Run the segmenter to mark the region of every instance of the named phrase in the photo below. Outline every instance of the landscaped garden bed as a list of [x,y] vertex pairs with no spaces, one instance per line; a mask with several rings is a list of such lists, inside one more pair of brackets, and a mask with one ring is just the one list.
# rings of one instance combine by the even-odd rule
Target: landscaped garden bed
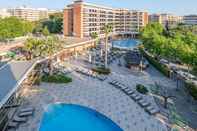
[[188,81],[186,81],[185,84],[185,86],[188,90],[191,96],[196,100],[197,100],[197,86],[194,84]]
[[99,74],[107,75],[111,73],[111,70],[109,68],[101,67],[95,67],[97,68],[92,68],[92,71],[97,72]]
[[139,84],[136,85],[136,89],[139,93],[143,94],[147,94],[149,92],[147,88],[143,85]]
[[69,77],[62,74],[56,74],[52,75],[43,75],[41,78],[42,82],[55,83],[67,83],[72,82],[72,78]]

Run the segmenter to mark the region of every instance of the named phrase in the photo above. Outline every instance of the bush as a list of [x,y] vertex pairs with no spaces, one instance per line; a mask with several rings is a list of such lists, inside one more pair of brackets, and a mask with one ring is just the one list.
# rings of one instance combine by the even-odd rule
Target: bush
[[170,77],[170,69],[167,69],[169,68],[165,66],[160,63],[158,62],[160,61],[158,61],[154,58],[153,57],[148,55],[148,53],[147,55],[141,47],[140,50],[143,55],[143,57],[144,55],[146,59],[157,69],[163,74],[168,77]]
[[139,93],[143,94],[147,94],[148,93],[148,89],[143,85],[139,84],[137,86],[136,84],[136,89]]
[[93,68],[92,71],[99,73],[97,74],[102,74],[107,75],[111,73],[111,72],[109,68],[100,67],[96,67],[98,68]]
[[54,83],[67,83],[72,82],[72,78],[66,76],[62,74],[57,74],[53,75],[43,75],[41,79],[43,82]]
[[191,96],[196,100],[197,100],[197,86],[192,83],[188,81],[187,80],[185,84],[186,86],[186,87],[188,90]]

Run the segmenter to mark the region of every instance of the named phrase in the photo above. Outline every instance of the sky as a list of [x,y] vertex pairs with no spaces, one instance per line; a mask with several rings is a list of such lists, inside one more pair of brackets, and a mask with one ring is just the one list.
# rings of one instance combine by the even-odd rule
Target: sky
[[[90,2],[96,4],[108,6],[110,7],[123,8],[133,9],[146,10],[151,13],[171,13],[177,15],[196,14],[197,14],[197,0],[85,0],[85,2]],[[0,0],[0,8],[14,7],[19,6],[25,5],[30,7],[56,9],[63,9],[67,4],[72,3],[73,0]]]

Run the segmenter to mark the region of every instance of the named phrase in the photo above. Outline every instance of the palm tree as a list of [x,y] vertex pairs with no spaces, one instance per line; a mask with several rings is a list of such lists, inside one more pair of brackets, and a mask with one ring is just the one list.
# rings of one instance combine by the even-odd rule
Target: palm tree
[[49,66],[48,64],[49,68],[49,73],[51,76],[53,72],[52,59],[54,54],[58,51],[63,48],[62,45],[62,44],[57,37],[53,36],[48,36],[45,41],[44,48],[44,54],[48,56],[49,58]]
[[91,34],[91,38],[96,40],[96,45],[98,43],[98,39],[99,37],[97,32],[92,32]]
[[105,61],[104,65],[106,69],[108,66],[108,61],[107,63],[108,59],[107,61],[108,57],[108,52],[107,54],[108,48],[108,39],[109,35],[113,30],[112,24],[107,24],[104,26],[105,40]]
[[28,38],[25,42],[24,48],[26,52],[27,52],[26,57],[27,60],[31,60],[34,54],[35,54],[34,50],[35,51],[37,43],[36,45],[36,42],[37,40],[33,38]]

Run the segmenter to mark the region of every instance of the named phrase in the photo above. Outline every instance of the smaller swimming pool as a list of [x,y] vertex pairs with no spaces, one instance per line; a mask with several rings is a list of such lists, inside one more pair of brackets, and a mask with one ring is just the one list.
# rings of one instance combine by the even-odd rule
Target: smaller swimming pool
[[82,106],[70,104],[50,104],[44,114],[43,119],[42,119],[39,131],[123,131],[119,126],[110,119],[98,112],[89,108]]
[[141,42],[139,40],[135,39],[129,39],[125,40],[116,40],[112,41],[113,46],[118,48],[122,48],[129,49],[127,48],[131,49],[137,47],[137,45]]

